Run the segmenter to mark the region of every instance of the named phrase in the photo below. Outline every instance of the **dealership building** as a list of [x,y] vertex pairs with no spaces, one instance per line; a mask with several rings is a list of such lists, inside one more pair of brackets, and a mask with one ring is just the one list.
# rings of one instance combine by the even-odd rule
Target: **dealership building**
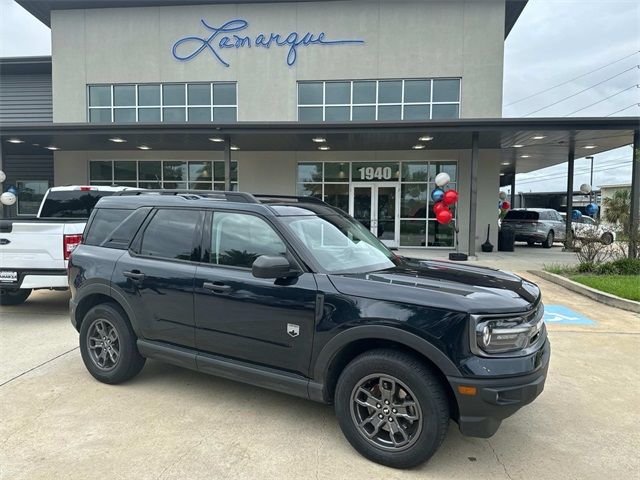
[[[5,191],[10,184],[18,188],[18,201],[6,215],[33,216],[42,193],[51,185],[118,185],[147,188],[232,190],[285,195],[314,195],[356,216],[392,247],[454,248],[457,239],[462,250],[473,253],[492,225],[490,239],[496,245],[499,186],[511,184],[516,172],[524,172],[632,143],[638,119],[502,119],[504,42],[528,2],[505,0],[402,0],[286,1],[53,0],[17,2],[51,29],[52,57],[0,58],[0,129]],[[430,198],[437,173],[447,172],[460,197],[450,225],[437,223]]]

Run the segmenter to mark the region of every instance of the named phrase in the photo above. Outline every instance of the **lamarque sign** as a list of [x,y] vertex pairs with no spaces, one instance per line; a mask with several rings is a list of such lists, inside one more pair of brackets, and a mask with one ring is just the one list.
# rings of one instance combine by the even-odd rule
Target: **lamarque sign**
[[172,50],[173,56],[180,61],[189,61],[196,57],[204,51],[208,51],[225,67],[231,66],[223,57],[225,49],[258,48],[287,47],[286,64],[292,66],[296,63],[299,47],[358,44],[363,44],[364,40],[355,39],[339,40],[326,39],[326,32],[313,33],[309,32],[302,34],[294,31],[287,34],[275,33],[261,33],[255,36],[243,35],[233,32],[240,32],[248,28],[249,24],[245,19],[236,19],[228,21],[219,27],[209,25],[205,20],[201,18],[201,23],[207,31],[207,35],[202,37],[194,35],[181,38],[174,43]]

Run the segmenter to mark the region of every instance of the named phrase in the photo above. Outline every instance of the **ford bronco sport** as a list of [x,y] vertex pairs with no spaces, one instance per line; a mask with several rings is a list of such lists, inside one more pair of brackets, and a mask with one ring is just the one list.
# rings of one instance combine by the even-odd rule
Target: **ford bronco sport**
[[101,382],[116,384],[135,377],[149,358],[334,405],[343,434],[357,451],[373,461],[400,469],[415,466],[431,457],[444,439],[451,418],[466,436],[488,437],[494,434],[503,420],[540,395],[544,385],[550,354],[539,288],[532,283],[504,271],[439,261],[426,261],[397,256],[353,218],[315,198],[263,196],[234,192],[127,191],[100,200],[89,219],[82,243],[73,251],[69,265],[71,321],[80,334],[81,355],[89,372]]

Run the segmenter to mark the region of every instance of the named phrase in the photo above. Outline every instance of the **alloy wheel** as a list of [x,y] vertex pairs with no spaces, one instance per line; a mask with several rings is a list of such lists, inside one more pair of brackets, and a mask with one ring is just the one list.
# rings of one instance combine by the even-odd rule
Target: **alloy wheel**
[[396,451],[408,449],[418,438],[422,429],[423,419],[421,408],[417,399],[409,387],[393,376],[384,374],[372,374],[362,379],[353,390],[351,396],[351,410],[352,418],[360,434],[369,442],[379,448]]
[[105,319],[96,319],[88,329],[87,340],[87,345],[91,360],[99,368],[103,370],[112,370],[118,363],[120,356],[120,344],[117,332],[113,324],[109,321]]

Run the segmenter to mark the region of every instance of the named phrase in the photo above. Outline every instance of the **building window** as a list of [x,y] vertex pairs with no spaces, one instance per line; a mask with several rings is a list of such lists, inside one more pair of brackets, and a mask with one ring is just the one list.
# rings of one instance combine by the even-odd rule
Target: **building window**
[[457,163],[449,161],[404,161],[400,162],[302,162],[298,164],[297,177],[298,181],[297,188],[298,195],[307,195],[322,199],[328,203],[349,213],[350,187],[359,183],[376,183],[382,185],[399,185],[400,191],[399,209],[395,220],[400,222],[399,245],[403,247],[453,247],[455,243],[455,225],[457,213],[455,206],[451,208],[454,219],[449,225],[442,225],[437,222],[433,209],[434,203],[431,199],[431,193],[436,187],[435,178],[438,173],[445,172],[450,175],[451,181],[445,189],[457,189]]
[[[92,185],[114,185],[153,189],[186,189],[209,190],[224,190],[225,186],[224,169],[224,161],[211,161],[139,160],[91,160],[89,167],[89,180]],[[238,174],[237,161],[232,161],[231,166],[231,190],[238,190]]]
[[45,194],[49,187],[49,180],[30,180],[28,181],[17,181],[16,184],[18,192],[17,199],[17,215],[23,216],[36,216]]
[[93,123],[174,123],[188,122],[197,123],[232,123],[237,121],[237,85],[233,83],[173,83],[169,84],[144,84],[88,85],[88,122]]
[[401,80],[318,81],[298,83],[298,120],[302,122],[322,122],[415,120],[460,118],[460,79],[407,79]]

